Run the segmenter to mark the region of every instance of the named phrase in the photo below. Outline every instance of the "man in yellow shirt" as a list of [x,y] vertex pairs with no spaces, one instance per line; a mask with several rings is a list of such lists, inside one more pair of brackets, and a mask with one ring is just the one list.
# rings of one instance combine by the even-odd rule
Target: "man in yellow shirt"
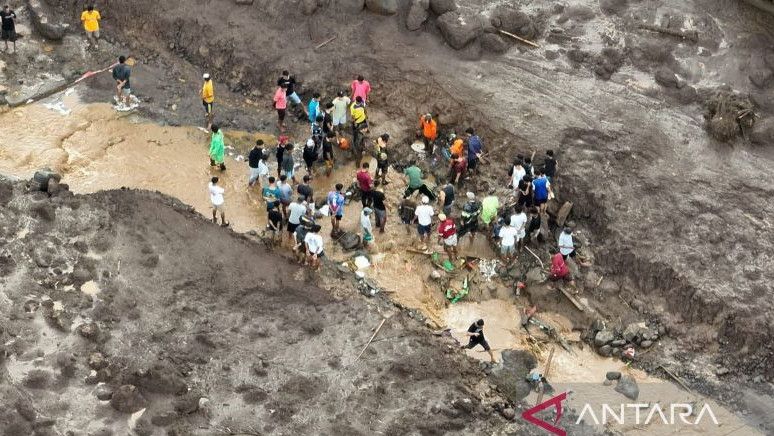
[[99,22],[101,18],[99,11],[95,10],[93,5],[89,5],[82,13],[81,18],[82,23],[89,39],[89,44],[97,48],[97,42],[100,36],[99,29]]
[[356,159],[361,159],[364,149],[363,142],[368,132],[367,112],[366,113],[364,100],[358,95],[350,107],[350,113],[352,121],[353,132],[352,151]]
[[207,123],[208,130],[211,127],[213,118],[214,90],[213,83],[209,74],[205,73],[203,76],[204,81],[201,92],[202,103],[205,111],[205,116]]

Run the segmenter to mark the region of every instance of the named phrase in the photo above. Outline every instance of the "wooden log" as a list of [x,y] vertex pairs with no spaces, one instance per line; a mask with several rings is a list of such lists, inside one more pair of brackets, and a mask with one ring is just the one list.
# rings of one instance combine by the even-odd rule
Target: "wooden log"
[[532,46],[536,48],[540,48],[541,47],[537,44],[533,42],[526,39],[520,37],[512,33],[508,32],[504,30],[498,29],[498,32],[502,34],[510,37],[528,45]]

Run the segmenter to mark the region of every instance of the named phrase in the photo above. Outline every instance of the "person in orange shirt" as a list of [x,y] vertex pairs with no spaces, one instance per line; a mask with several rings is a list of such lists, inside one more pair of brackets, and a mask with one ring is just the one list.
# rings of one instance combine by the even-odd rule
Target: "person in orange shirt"
[[452,141],[452,145],[450,147],[450,155],[464,156],[464,140],[460,138],[453,134],[451,136]]
[[97,48],[97,43],[100,36],[100,29],[99,22],[101,18],[100,12],[95,9],[93,5],[89,5],[81,14],[81,20],[88,37],[89,44],[95,48]]
[[420,117],[420,126],[422,130],[422,134],[426,153],[431,147],[433,145],[432,150],[434,153],[434,143],[437,137],[437,124],[430,113]]

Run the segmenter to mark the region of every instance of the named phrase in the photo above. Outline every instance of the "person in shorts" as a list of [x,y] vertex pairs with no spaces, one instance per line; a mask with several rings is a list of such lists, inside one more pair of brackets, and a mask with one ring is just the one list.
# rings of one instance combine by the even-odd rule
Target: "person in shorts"
[[207,129],[211,126],[213,119],[214,90],[214,86],[209,73],[205,73],[203,76],[203,83],[201,93],[202,102],[205,114],[205,118],[207,123]]
[[537,170],[536,177],[532,182],[533,197],[534,205],[538,206],[541,214],[546,214],[547,203],[551,194],[551,187],[550,183],[542,170]]
[[430,200],[426,195],[421,198],[421,204],[416,209],[414,213],[415,217],[414,221],[417,223],[417,229],[421,243],[427,248],[427,241],[431,232],[432,218],[435,213],[433,209],[429,204]]
[[130,67],[126,64],[126,56],[119,56],[118,63],[113,69],[112,76],[116,83],[116,100],[119,106],[122,104],[126,107],[130,107],[131,86],[130,81],[131,71]]
[[221,226],[225,227],[229,225],[225,220],[224,203],[224,189],[218,185],[219,179],[218,177],[212,177],[208,186],[213,212],[212,216],[213,223],[217,224],[217,216],[220,212],[221,222]]
[[386,224],[388,207],[385,202],[386,196],[379,180],[374,182],[374,188],[372,192],[372,205],[376,219],[376,225],[380,233],[384,233]]
[[307,209],[307,212],[299,218],[300,223],[293,234],[293,239],[294,243],[293,250],[296,259],[299,264],[303,264],[306,257],[305,236],[315,224],[311,209]]
[[292,243],[295,231],[300,224],[301,220],[301,217],[305,215],[307,210],[307,205],[302,197],[298,197],[296,200],[291,202],[288,207],[288,219],[287,230],[290,242]]
[[5,44],[5,50],[7,53],[9,49],[8,42],[11,41],[13,45],[13,51],[16,52],[16,47],[15,42],[17,38],[15,27],[15,21],[17,16],[13,10],[11,10],[9,5],[5,5],[0,13],[0,20],[2,21],[1,32],[1,37]]
[[361,229],[363,233],[363,247],[368,250],[374,242],[373,229],[370,217],[373,211],[370,207],[364,207],[361,213],[360,221],[361,225]]
[[88,5],[81,15],[81,20],[89,41],[89,45],[98,48],[98,42],[100,35],[100,27],[99,23],[101,19],[100,13],[95,8],[93,5]]
[[470,326],[466,333],[466,335],[470,338],[468,344],[461,347],[464,349],[471,349],[480,344],[489,355],[492,363],[496,363],[496,360],[490,347],[484,336],[483,328],[484,324],[484,319],[479,319]]
[[445,250],[451,261],[456,261],[457,257],[457,247],[458,241],[456,224],[452,218],[442,213],[438,217],[440,221],[438,228],[439,239],[439,243],[442,243]]
[[379,181],[384,185],[388,184],[387,177],[389,166],[388,156],[385,151],[381,151],[377,157],[377,166],[375,174],[375,178]]
[[277,242],[280,238],[280,234],[283,228],[284,221],[281,212],[279,211],[276,203],[271,203],[268,207],[267,215],[268,215],[267,219],[268,223],[266,228],[270,235],[272,241]]
[[284,86],[286,95],[286,101],[290,101],[294,106],[301,106],[307,118],[308,118],[308,112],[306,108],[302,103],[301,99],[298,95],[295,89],[297,84],[296,80],[294,76],[290,75],[289,71],[284,70],[281,77],[277,81],[278,86]]
[[342,192],[343,188],[343,184],[339,183],[335,185],[335,190],[328,193],[326,202],[328,207],[331,218],[332,230],[332,234],[337,235],[340,233],[340,222],[343,217],[345,198]]
[[273,106],[277,112],[278,118],[278,128],[281,133],[285,131],[285,127],[284,122],[286,114],[287,104],[287,97],[286,93],[287,89],[287,83],[280,83],[278,87],[275,92],[273,99]]
[[558,239],[558,248],[560,253],[565,261],[569,258],[572,258],[578,262],[582,266],[590,266],[590,263],[583,260],[578,257],[575,248],[573,238],[573,230],[569,227],[565,227],[560,235]]
[[516,251],[516,242],[519,234],[519,230],[509,222],[507,225],[502,226],[499,231],[499,235],[501,248],[501,255],[503,262],[507,265],[511,263],[515,257]]
[[258,139],[248,155],[248,164],[249,170],[248,187],[252,187],[259,179],[261,175],[261,162],[263,158],[263,140]]
[[295,163],[293,155],[294,144],[289,143],[285,145],[284,150],[282,154],[280,166],[281,172],[282,173],[280,177],[285,176],[286,178],[291,180],[295,183],[296,181],[294,171],[295,167]]
[[412,199],[404,198],[401,202],[399,206],[399,214],[401,221],[405,226],[407,235],[411,234],[411,225],[413,222],[415,216],[416,204]]
[[332,124],[333,128],[336,132],[340,132],[346,125],[347,121],[347,111],[351,103],[350,99],[343,91],[339,91],[336,98],[333,99]]
[[279,182],[277,185],[279,192],[280,207],[284,217],[287,219],[289,215],[289,211],[288,209],[292,199],[293,190],[291,185],[289,184],[287,176],[284,174],[279,178]]
[[314,224],[305,236],[304,241],[306,247],[307,257],[307,264],[311,265],[315,270],[319,270],[321,264],[320,260],[324,257],[324,242],[319,232],[321,229],[320,225]]

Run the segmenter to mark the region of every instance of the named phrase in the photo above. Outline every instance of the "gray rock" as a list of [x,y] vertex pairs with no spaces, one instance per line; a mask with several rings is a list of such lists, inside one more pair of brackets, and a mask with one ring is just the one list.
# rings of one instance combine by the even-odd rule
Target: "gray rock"
[[750,139],[753,144],[764,146],[774,144],[774,118],[768,117],[757,122],[750,135]]
[[637,400],[639,393],[639,388],[635,379],[627,375],[622,375],[618,383],[614,389],[615,391],[620,393],[626,397],[632,400]]
[[302,3],[302,13],[305,15],[313,15],[316,10],[318,5],[317,4],[317,0],[303,0]]
[[491,33],[487,33],[479,37],[482,49],[488,52],[496,54],[500,54],[504,53],[509,49],[509,45],[504,39],[497,35]]
[[122,385],[114,392],[110,400],[110,405],[116,410],[123,413],[134,413],[146,407],[148,403],[139,391],[137,387],[133,385]]
[[95,391],[95,393],[97,397],[100,401],[107,401],[111,399],[113,395],[112,391],[108,386],[104,384],[100,384]]
[[537,37],[540,32],[533,19],[528,15],[522,12],[518,9],[507,5],[500,5],[492,12],[490,22],[494,27],[517,35],[524,38],[531,40]]
[[626,341],[631,342],[635,342],[636,339],[641,338],[643,332],[647,330],[646,326],[642,323],[632,323],[627,325],[623,332],[623,337]]
[[606,372],[606,380],[619,380],[622,376],[623,375],[619,372],[616,371]]
[[58,16],[50,12],[45,4],[39,0],[27,0],[27,8],[30,13],[30,18],[36,31],[42,36],[47,39],[54,40],[61,40],[64,36],[68,26],[63,23],[58,23],[52,19]]
[[598,351],[599,354],[605,357],[610,357],[612,354],[612,347],[609,345],[605,345],[601,347],[600,347]]
[[335,8],[341,11],[348,13],[357,13],[363,10],[365,6],[365,0],[334,0],[334,4]]
[[61,179],[61,175],[47,168],[46,169],[42,169],[35,172],[32,180],[36,183],[40,190],[46,192],[48,188],[50,180],[53,179],[58,183]]
[[626,341],[622,339],[620,339],[612,341],[611,345],[614,347],[621,347],[625,345],[626,343]]
[[412,0],[406,20],[406,25],[407,29],[412,31],[420,29],[423,23],[428,19],[429,15],[428,9],[429,7],[429,0]]
[[500,412],[503,417],[504,418],[508,420],[512,420],[516,417],[515,410],[512,408],[505,408]]
[[529,270],[526,276],[526,284],[529,286],[540,283],[543,283],[546,279],[546,278],[543,272],[538,266]]
[[365,4],[367,9],[372,12],[383,15],[393,15],[397,13],[398,5],[396,0],[366,0]]
[[645,340],[641,342],[640,345],[643,348],[650,348],[653,344],[653,342],[649,340]]
[[615,338],[615,336],[613,332],[609,330],[602,330],[597,333],[594,339],[596,346],[600,347],[611,343]]
[[715,374],[718,376],[724,376],[729,374],[730,372],[729,368],[721,367],[715,371]]
[[602,11],[608,14],[619,14],[624,11],[625,11],[628,6],[627,0],[600,0],[599,4]]
[[457,11],[457,6],[454,0],[429,0],[429,6],[433,13],[439,16],[444,14],[448,12]]
[[341,235],[338,239],[339,244],[341,245],[343,249],[348,250],[354,250],[360,246],[360,236],[354,233],[346,232],[345,234]]
[[678,88],[679,80],[676,74],[672,71],[666,67],[662,67],[657,70],[655,74],[655,81],[659,84],[665,87],[670,88]]
[[478,16],[474,14],[470,13],[461,14],[457,12],[448,12],[438,17],[438,26],[446,41],[452,48],[459,50],[463,48],[483,33],[483,26]]

